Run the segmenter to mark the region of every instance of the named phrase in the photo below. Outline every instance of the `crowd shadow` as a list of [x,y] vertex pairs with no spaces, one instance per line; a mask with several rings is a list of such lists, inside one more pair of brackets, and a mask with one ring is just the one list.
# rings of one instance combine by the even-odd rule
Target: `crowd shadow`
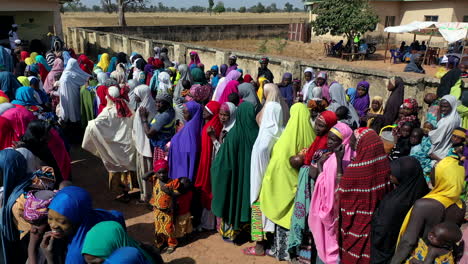
[[169,262],[166,262],[166,264],[195,264],[196,262],[195,260],[189,257],[185,257],[181,258],[175,259]]

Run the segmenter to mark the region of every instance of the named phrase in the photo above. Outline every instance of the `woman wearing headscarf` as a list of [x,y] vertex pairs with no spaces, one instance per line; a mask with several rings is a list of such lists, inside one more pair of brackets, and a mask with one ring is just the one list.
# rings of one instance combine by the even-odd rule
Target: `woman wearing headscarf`
[[111,73],[116,70],[116,67],[118,63],[117,62],[117,56],[116,58],[115,56],[111,58],[110,61],[107,72],[110,73]]
[[155,261],[151,255],[147,251],[140,247],[139,243],[129,236],[123,226],[117,222],[113,221],[104,221],[97,224],[88,231],[86,235],[81,253],[82,253],[84,258],[87,262],[95,263],[92,261],[105,260],[109,258],[115,250],[124,247],[133,247],[139,250],[144,256],[147,261],[151,263],[155,263]]
[[[290,117],[290,111],[288,106],[286,102],[282,96],[281,95],[278,86],[274,84],[270,83],[266,84],[263,93],[264,99],[263,97],[264,105],[265,105],[269,102],[276,102],[280,104],[282,108],[283,120],[283,124],[286,125]],[[258,125],[261,126],[261,121],[263,117],[264,109],[263,107],[260,112],[257,114],[256,119]]]
[[[52,231],[44,235],[43,243],[51,243],[53,236],[54,243],[63,243],[66,248],[65,257],[65,263],[76,264],[86,264],[85,260],[82,254],[82,250],[86,235],[90,229],[98,223],[105,221],[115,221],[125,227],[124,219],[121,213],[116,211],[110,211],[99,209],[93,209],[91,196],[87,191],[79,187],[69,186],[60,190],[54,198],[49,206],[49,216],[48,223]],[[52,249],[45,254],[49,263],[54,263],[53,259],[59,256],[54,256],[57,252]]]
[[164,68],[166,68],[166,69],[173,66],[173,64],[168,56],[167,50],[166,52],[161,52],[160,56],[160,60],[164,63]]
[[151,194],[151,190],[149,185],[142,179],[145,173],[152,170],[152,157],[153,155],[150,140],[146,135],[143,122],[139,114],[140,108],[144,108],[148,114],[147,119],[152,120],[157,113],[156,104],[151,94],[150,88],[146,85],[140,85],[135,88],[135,100],[139,102],[139,106],[136,112],[133,122],[132,134],[136,150],[136,169],[137,177],[140,188],[140,199],[143,203],[149,201]]
[[167,155],[166,145],[171,139],[175,132],[175,112],[172,106],[172,97],[168,94],[159,94],[156,98],[156,104],[157,112],[152,119],[147,118],[149,114],[147,109],[142,107],[139,109],[139,113],[143,126],[145,133],[150,140],[151,145],[154,149],[153,154],[153,162],[162,159],[166,159]]
[[235,239],[239,231],[242,230],[245,224],[250,222],[250,167],[252,147],[258,134],[258,127],[255,121],[255,111],[253,105],[245,101],[238,107],[235,125],[226,137],[211,167],[211,180],[213,195],[212,208],[213,214],[222,219],[220,230],[223,237],[232,241]]
[[436,129],[429,132],[429,137],[431,141],[432,145],[429,155],[433,160],[438,161],[446,157],[449,152],[449,150],[452,146],[451,140],[452,133],[455,128],[459,127],[461,122],[460,117],[456,109],[457,105],[457,101],[455,97],[451,95],[446,95],[441,99],[440,104],[441,119],[438,121]]
[[371,116],[383,115],[384,111],[383,104],[383,97],[379,96],[375,96],[372,98],[371,107],[370,106],[369,111],[366,115],[367,123],[366,127],[371,127],[372,124],[374,120],[374,117]]
[[50,94],[53,90],[55,81],[55,75],[58,73],[62,73],[64,69],[64,67],[62,59],[58,58],[54,60],[54,63],[52,68],[44,82],[44,83],[43,87],[46,92],[46,93]]
[[[239,94],[238,88],[239,84],[240,83],[236,80],[231,80],[233,81],[229,81],[224,90],[221,96],[217,101],[221,103],[228,102],[229,100],[229,95],[233,93]],[[242,100],[239,101],[242,102]]]
[[64,67],[66,67],[68,63],[68,62],[72,57],[68,51],[64,51],[62,52],[62,56],[64,63]]
[[170,168],[169,175],[170,179],[176,179],[182,177],[187,177],[194,183],[200,150],[200,136],[203,123],[202,112],[203,114],[203,109],[201,105],[193,101],[192,101],[185,104],[184,115],[186,122],[184,126],[171,140],[171,146],[170,146],[168,159]]
[[129,108],[125,100],[120,97],[121,95],[118,87],[112,86],[106,92],[107,105],[95,119],[88,122],[82,144],[82,148],[101,158],[105,167],[109,173],[109,187],[112,192],[120,193],[123,195],[116,197],[121,201],[125,202],[129,201],[128,193],[133,187],[132,180],[134,180],[135,162],[135,148],[132,138],[133,113]]
[[36,119],[33,113],[25,108],[19,107],[15,107],[7,110],[2,114],[2,116],[10,121],[16,134],[16,138],[21,138],[24,134],[26,131],[28,125],[32,120]]
[[140,54],[140,58],[138,58],[134,61],[133,66],[132,79],[135,80],[141,84],[144,84],[146,80],[146,76],[144,70],[146,63],[143,58],[142,59]]
[[224,139],[233,127],[235,123],[236,119],[237,106],[230,102],[226,102],[226,103],[221,104],[219,116],[222,123],[223,123],[223,127],[219,136],[220,137],[215,137],[214,135],[210,135],[211,138],[213,143],[214,150],[214,155],[216,155],[220,149],[221,145],[224,141]]
[[250,102],[254,105],[256,113],[259,113],[262,107],[262,106],[256,94],[255,87],[249,82],[244,82],[238,86],[238,91],[240,98],[244,101]]
[[392,264],[402,263],[406,260],[417,246],[419,241],[423,241],[427,245],[428,234],[434,226],[444,221],[459,223],[463,218],[463,214],[464,210],[460,196],[464,188],[464,167],[459,164],[459,157],[449,156],[440,161],[435,167],[434,174],[431,178],[431,182],[434,187],[428,194],[415,202],[411,209],[407,213],[400,230],[398,241],[394,255],[391,261]]
[[119,85],[120,88],[124,88],[125,87],[127,82],[126,77],[125,70],[123,64],[119,64],[116,66],[116,70],[111,73],[110,76],[112,78],[116,80]]
[[36,63],[43,65],[44,67],[47,71],[48,73],[51,69],[51,68],[48,64],[45,58],[41,55],[37,55],[35,58]]
[[391,162],[391,180],[397,187],[385,196],[379,205],[373,216],[371,227],[371,263],[380,264],[384,264],[390,262],[395,250],[401,225],[403,222],[407,213],[416,201],[428,193],[429,189],[423,175],[423,171],[417,159],[413,157],[403,157]]
[[24,76],[19,76],[17,79],[22,86],[30,86],[30,82],[28,77]]
[[121,247],[113,252],[105,261],[104,264],[119,264],[123,263],[128,264],[152,264],[145,257],[141,252],[141,251],[134,247]]
[[209,118],[205,125],[203,127],[201,134],[201,143],[200,160],[199,162],[194,185],[200,192],[200,199],[203,209],[201,221],[201,227],[208,230],[212,230],[214,227],[214,223],[211,211],[212,192],[211,189],[211,175],[210,170],[215,154],[211,137],[219,138],[223,125],[221,122],[219,115],[221,104],[215,101],[210,101],[205,105],[203,115],[205,120]]
[[86,55],[83,54],[78,57],[78,62],[81,69],[85,72],[89,74],[92,74],[93,70],[94,64]]
[[159,84],[157,90],[157,94],[162,94],[167,93],[171,94],[172,92],[172,85],[170,81],[170,76],[167,72],[163,71],[164,72],[159,73],[158,78]]
[[96,63],[96,67],[98,67],[104,72],[108,72],[108,68],[110,64],[110,57],[108,53],[104,53],[102,54],[101,54],[100,58],[97,64]]
[[312,68],[309,67],[305,69],[304,74],[305,82],[303,86],[301,91],[302,97],[303,102],[307,102],[308,100],[313,98],[317,98],[321,100],[322,96],[321,95],[321,89],[317,89],[317,91],[313,92],[312,93],[312,98],[308,98],[309,93],[309,89],[313,89],[314,87],[315,76],[314,71]]
[[337,191],[339,206],[338,238],[340,249],[340,260],[342,264],[356,263],[370,263],[370,251],[371,245],[370,240],[372,216],[377,206],[384,196],[391,190],[391,186],[389,178],[390,174],[390,165],[381,140],[375,131],[368,128],[360,128],[355,130],[350,142],[351,148],[356,151],[356,156],[344,172],[339,183]]
[[337,206],[335,198],[335,190],[339,183],[340,177],[351,161],[353,152],[349,144],[350,139],[353,133],[350,127],[344,123],[339,122],[329,131],[327,146],[331,154],[329,154],[325,161],[319,161],[319,174],[315,181],[308,217],[308,224],[312,234],[319,258],[325,263],[336,263],[338,260],[339,249],[335,227],[337,216]]
[[410,63],[406,65],[405,69],[404,67],[404,72],[411,72],[424,74],[425,72],[421,65],[423,59],[422,59],[420,54],[412,54],[410,61]]
[[355,95],[354,102],[352,102],[352,104],[357,112],[357,113],[360,118],[366,115],[369,110],[370,103],[369,90],[370,84],[366,81],[362,81],[358,83]]
[[232,71],[225,77],[224,81],[219,83],[214,92],[212,100],[219,101],[220,103],[220,99],[223,94],[226,87],[231,81],[236,81],[240,78],[242,74],[238,71]]
[[15,76],[11,72],[5,71],[0,71],[0,90],[2,90],[10,99],[11,100],[15,99],[15,95],[16,91],[21,85]]
[[197,67],[197,65],[201,63],[198,53],[194,51],[192,51],[189,53],[190,57],[190,63],[188,65],[188,69],[193,69],[191,68]]
[[307,108],[304,104],[296,103],[291,107],[291,116],[282,134],[273,148],[270,161],[268,165],[263,179],[259,198],[260,208],[264,216],[276,224],[274,230],[263,229],[266,231],[271,232],[275,231],[274,249],[272,251],[274,256],[281,260],[288,259],[287,248],[287,234],[291,226],[291,222],[294,206],[294,199],[296,192],[298,175],[298,171],[290,165],[289,158],[297,153],[311,144],[315,137],[310,121],[310,114]]
[[284,126],[282,108],[280,104],[272,101],[265,104],[264,108],[265,108],[264,114],[257,138],[253,146],[252,150],[250,166],[250,204],[252,209],[251,230],[251,236],[252,240],[257,242],[256,246],[244,249],[244,254],[251,255],[264,255],[265,250],[263,244],[264,236],[263,227],[267,225],[268,219],[264,218],[260,209],[260,204],[258,200],[261,188],[263,177],[269,163],[272,149],[282,132]]
[[25,254],[18,254],[22,246],[20,243],[20,235],[15,222],[12,209],[17,200],[22,194],[26,192],[26,188],[30,186],[31,182],[29,176],[26,172],[27,167],[25,158],[18,152],[12,149],[5,149],[0,151],[0,167],[2,178],[2,186],[3,184],[2,199],[0,226],[2,231],[0,236],[2,247],[2,263],[25,263]]
[[11,147],[13,146],[13,142],[18,140],[18,139],[12,125],[11,124],[9,120],[4,117],[0,116],[0,134],[2,135],[0,138],[0,150]]
[[202,85],[198,84],[192,85],[192,86],[189,91],[189,93],[186,97],[186,101],[194,100],[199,103],[203,105],[205,105],[210,99],[212,95],[213,90],[211,85],[207,83],[208,84]]
[[194,68],[191,70],[191,74],[193,78],[193,84],[196,84],[205,85],[207,82],[205,74],[202,69],[198,68]]
[[86,83],[90,76],[79,67],[77,60],[73,59],[69,60],[67,65],[60,79],[60,86],[58,91],[60,98],[60,102],[57,108],[57,116],[63,121],[69,121],[73,123],[79,121],[81,117],[80,102],[80,87]]
[[327,73],[322,71],[317,74],[314,83],[313,81],[312,89],[309,88],[308,94],[308,98],[315,98],[314,94],[318,96],[318,91],[315,87],[320,88],[322,97],[323,98],[327,100],[327,103],[331,101],[328,83],[327,84],[328,77]]
[[351,103],[351,104],[355,104],[354,103],[356,96],[357,90],[356,88],[351,87],[347,89],[346,88],[347,101]]
[[34,89],[28,86],[21,86],[16,92],[15,98],[11,103],[16,106],[29,108],[32,107],[38,106],[39,104],[35,96]]
[[213,88],[216,88],[221,77],[220,72],[219,74],[219,69],[217,65],[213,65],[211,68],[211,71],[213,75],[213,78],[211,80],[211,84]]
[[184,89],[183,86],[183,82],[185,81],[189,81],[192,85],[194,82],[191,73],[191,72],[186,64],[180,64],[178,68],[178,72],[179,72],[181,76],[177,83],[177,84],[174,90],[174,100],[175,100],[181,97],[181,93]]
[[403,101],[403,103],[400,107],[400,114],[398,120],[396,120],[396,126],[392,129],[392,134],[397,137],[401,137],[401,130],[402,126],[406,123],[411,123],[414,128],[416,127],[420,127],[420,122],[418,116],[418,110],[419,110],[417,101],[412,98],[408,98]]
[[355,109],[351,104],[347,102],[345,92],[341,84],[335,82],[330,85],[329,89],[330,99],[330,104],[327,109],[327,110],[331,111],[336,112],[339,107],[344,106],[349,109],[349,115],[347,119],[341,121],[346,123],[351,127],[355,126],[358,127],[359,125],[359,117]]
[[388,98],[382,115],[367,115],[371,118],[374,118],[374,120],[371,128],[379,133],[382,128],[389,125],[393,125],[396,120],[398,119],[400,107],[403,103],[404,95],[404,83],[402,77],[392,77],[388,82],[387,90],[391,92],[390,96]]
[[108,87],[104,85],[99,85],[96,90],[97,102],[98,107],[97,112],[97,114],[98,116],[107,105],[106,92],[107,94]]
[[7,103],[11,102],[10,101],[10,100],[6,94],[2,91],[0,89],[0,104]]

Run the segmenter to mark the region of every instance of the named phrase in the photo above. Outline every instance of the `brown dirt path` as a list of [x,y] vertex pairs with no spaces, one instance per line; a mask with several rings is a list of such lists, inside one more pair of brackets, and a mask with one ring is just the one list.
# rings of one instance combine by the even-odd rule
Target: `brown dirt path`
[[[83,150],[77,146],[73,146],[71,150],[73,179],[75,184],[88,190],[92,194],[95,208],[109,209],[118,210],[124,214],[129,234],[137,240],[149,243],[153,242],[153,228],[152,213],[146,207],[134,204],[136,200],[132,200],[129,204],[124,204],[114,201],[112,194],[108,191],[107,184],[107,172],[98,158]],[[190,264],[194,263],[207,264],[227,263],[260,264],[278,263],[275,259],[268,257],[252,257],[244,256],[240,250],[247,245],[239,246],[224,242],[218,234],[204,232],[206,233],[201,233],[193,234],[187,238],[185,242],[181,241],[181,246],[172,254],[163,254],[164,260],[171,264]]]

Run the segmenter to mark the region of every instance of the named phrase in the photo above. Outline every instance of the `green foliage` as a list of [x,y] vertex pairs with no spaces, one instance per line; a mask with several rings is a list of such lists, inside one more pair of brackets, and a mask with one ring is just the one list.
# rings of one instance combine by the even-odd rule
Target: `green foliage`
[[268,43],[268,39],[266,39],[260,42],[258,47],[257,52],[261,54],[264,54],[268,52],[267,43]]
[[243,6],[239,8],[238,11],[240,13],[245,13],[247,10],[245,6]]
[[206,8],[201,6],[193,6],[189,8],[185,11],[190,12],[205,12],[206,10]]
[[334,36],[339,35],[345,35],[348,39],[352,39],[358,34],[363,35],[366,31],[374,31],[379,20],[378,16],[370,6],[367,0],[324,0],[317,5],[317,6],[313,8],[312,13],[317,14],[316,20],[311,23],[313,29],[316,34],[321,35],[329,33]]
[[294,9],[293,5],[291,3],[287,2],[288,3],[285,3],[284,11],[288,12],[292,12]]
[[220,1],[219,1],[213,9],[213,12],[218,13],[222,13],[226,11],[225,6],[224,8],[224,3]]
[[278,37],[274,39],[275,43],[274,46],[275,50],[276,50],[280,53],[278,54],[282,54],[283,50],[284,50],[288,43],[287,40],[283,39]]
[[250,9],[249,7],[249,12],[258,13],[265,13],[266,11],[266,10],[265,6],[261,3],[259,2],[257,5],[253,6]]
[[214,0],[208,0],[208,6],[209,4],[208,9],[208,13],[209,11],[210,15],[213,9],[214,4]]

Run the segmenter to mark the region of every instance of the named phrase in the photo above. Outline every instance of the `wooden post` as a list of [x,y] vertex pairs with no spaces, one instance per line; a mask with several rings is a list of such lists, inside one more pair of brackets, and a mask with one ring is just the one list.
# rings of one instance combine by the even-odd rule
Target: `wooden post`
[[423,65],[425,62],[426,56],[430,48],[430,43],[432,36],[434,32],[434,28],[431,32],[431,34],[427,42],[427,45],[426,50],[423,57]]
[[414,33],[413,43],[414,42],[416,41],[416,33]]
[[[387,38],[386,45],[386,49],[384,55],[384,63],[386,62],[387,52],[389,48],[389,41],[390,33],[388,33]],[[391,58],[390,61],[391,63]]]

